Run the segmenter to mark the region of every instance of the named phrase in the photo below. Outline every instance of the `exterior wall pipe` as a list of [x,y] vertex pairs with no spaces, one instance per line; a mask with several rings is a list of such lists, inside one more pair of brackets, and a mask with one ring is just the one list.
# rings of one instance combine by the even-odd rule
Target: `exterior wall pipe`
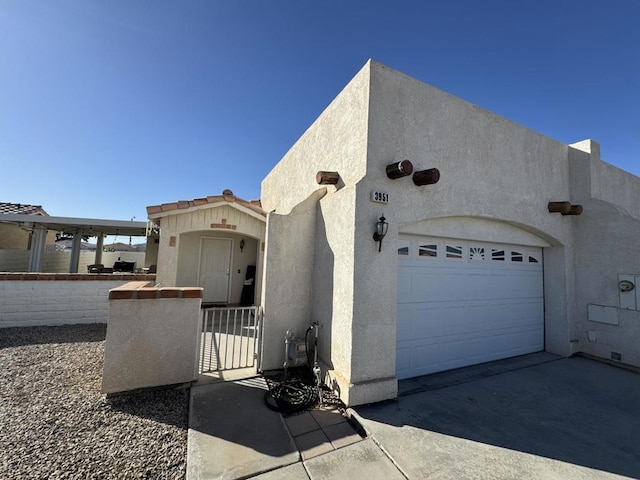
[[436,168],[432,168],[430,169],[424,170],[413,173],[413,181],[416,186],[422,186],[427,185],[434,184],[438,182],[440,178],[440,171]]
[[386,174],[388,178],[392,179],[396,179],[411,175],[413,172],[413,164],[408,160],[404,160],[399,162],[395,162],[386,166]]

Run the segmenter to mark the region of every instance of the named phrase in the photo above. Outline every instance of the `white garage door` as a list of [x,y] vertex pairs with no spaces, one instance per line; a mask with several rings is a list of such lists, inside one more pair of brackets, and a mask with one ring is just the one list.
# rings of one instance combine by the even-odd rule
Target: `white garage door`
[[397,378],[403,379],[543,350],[544,346],[544,330],[542,252],[541,248],[430,237],[400,236],[398,248]]

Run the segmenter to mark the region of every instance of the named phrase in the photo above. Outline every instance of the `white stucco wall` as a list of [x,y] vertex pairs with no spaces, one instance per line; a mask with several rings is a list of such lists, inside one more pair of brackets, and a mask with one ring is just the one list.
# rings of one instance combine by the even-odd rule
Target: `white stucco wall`
[[197,380],[198,374],[198,358],[201,298],[156,298],[154,299],[109,299],[109,317],[105,347],[102,384],[102,393],[114,393],[152,387],[180,384]]
[[[589,141],[570,147],[377,63],[369,61],[262,183],[263,208],[285,216],[317,189],[314,176],[318,170],[338,170],[343,181],[319,200],[313,234],[315,243],[313,276],[293,276],[298,259],[292,256],[282,263],[283,253],[266,260],[265,302],[286,291],[287,285],[313,293],[308,305],[308,294],[294,307],[285,302],[271,319],[265,306],[266,320],[284,331],[293,311],[311,311],[311,319],[321,321],[321,360],[342,399],[351,405],[382,400],[396,395],[395,363],[397,282],[397,239],[401,232],[543,247],[545,307],[545,350],[562,355],[583,351],[600,356],[615,343],[625,359],[634,359],[631,340],[623,341],[625,333],[637,339],[637,325],[616,330],[611,326],[598,326],[599,340],[585,347],[585,336],[594,328],[586,318],[588,303],[615,304],[618,273],[640,273],[640,256],[633,242],[640,237],[640,185],[636,178],[600,161]],[[442,175],[438,184],[416,187],[410,176],[392,181],[385,174],[386,165],[408,159],[417,171],[437,167]],[[548,202],[582,203],[586,211],[581,217],[548,213]],[[266,250],[280,251],[294,227],[307,228],[304,223],[291,219],[286,236],[271,228]],[[384,214],[390,226],[379,254],[372,236],[376,220]],[[372,191],[389,193],[389,204],[373,203],[369,198]],[[635,324],[635,312],[621,312],[621,323]],[[605,248],[610,252],[598,258],[598,251]],[[267,340],[264,351],[275,346]],[[632,254],[638,261],[624,262]]]
[[[504,227],[506,243],[519,231],[519,240],[534,245],[552,245],[551,249],[561,249],[571,241],[571,218],[548,214],[546,203],[569,198],[567,146],[532,131],[381,65],[372,62],[367,167],[367,175],[358,184],[355,245],[355,274],[357,287],[354,301],[352,382],[355,386],[353,394],[358,402],[371,401],[368,391],[376,380],[381,384],[375,395],[387,390],[388,379],[394,377],[397,273],[396,241],[399,233],[433,234],[424,220],[451,217],[475,218]],[[547,330],[554,352],[565,354],[570,353],[569,330],[567,322],[568,306],[562,295],[549,291],[549,301],[556,311],[552,327]],[[416,187],[410,177],[393,180],[386,178],[385,165],[406,159],[412,161],[415,171],[438,167],[442,179],[435,185]],[[469,228],[470,220],[458,222],[440,222],[440,235],[470,239],[482,234],[482,229]],[[372,237],[375,222],[383,214],[390,226],[380,254]],[[370,192],[374,190],[386,192],[391,197],[388,206],[370,202]],[[356,392],[362,383],[362,396]],[[371,355],[372,344],[377,354]]]
[[319,355],[324,367],[329,371],[329,380],[333,386],[345,395],[349,394],[350,379],[352,375],[353,338],[352,321],[354,309],[358,307],[354,302],[354,297],[357,286],[357,279],[354,274],[354,246],[353,239],[356,233],[354,221],[356,186],[347,186],[335,194],[324,198],[320,201],[317,220],[316,252],[316,266],[314,270],[312,314],[314,320],[319,322],[321,326],[319,333]]
[[[351,342],[350,319],[353,306],[353,246],[355,203],[355,184],[366,174],[366,149],[369,85],[367,64],[331,103],[262,182],[261,199],[263,210],[271,212],[269,221],[263,295],[264,321],[264,369],[281,368],[283,361],[283,340],[285,332],[291,328],[301,337],[312,321],[320,322],[320,357],[327,370],[337,364],[341,367],[336,371],[342,390],[348,394],[351,358]],[[338,171],[341,181],[335,186],[319,186],[316,181],[317,171]]]
[[289,330],[301,338],[312,321],[311,309],[313,293],[313,279],[315,264],[316,222],[318,200],[326,193],[326,188],[321,188],[286,215],[269,213],[267,223],[267,248],[265,258],[265,275],[263,284],[262,303],[265,313],[263,325],[263,356],[261,364],[264,370],[281,369],[284,362],[284,335]]
[[[599,146],[594,142],[581,142],[569,153],[572,170],[572,195],[584,208],[583,214],[575,220],[575,257],[574,266],[576,274],[575,303],[576,313],[573,324],[576,351],[584,352],[605,359],[611,359],[612,352],[619,353],[623,363],[640,367],[640,351],[637,346],[640,335],[640,312],[620,308],[619,274],[640,275],[640,178],[623,171],[600,160]],[[588,305],[604,306],[617,314],[619,324],[608,324],[589,320]]]

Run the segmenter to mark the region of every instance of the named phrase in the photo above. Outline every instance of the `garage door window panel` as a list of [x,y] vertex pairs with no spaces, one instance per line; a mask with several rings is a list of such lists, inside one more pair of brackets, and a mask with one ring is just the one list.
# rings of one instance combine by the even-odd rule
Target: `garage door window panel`
[[532,264],[536,264],[541,263],[541,255],[537,252],[528,252],[528,263]]
[[452,260],[461,260],[463,257],[463,247],[459,245],[446,245],[446,258]]
[[472,246],[469,250],[469,260],[472,261],[484,261],[485,259],[485,247],[477,246]]
[[505,251],[504,249],[500,249],[492,248],[492,250],[491,257],[492,261],[504,261],[505,259]]
[[398,243],[398,256],[401,257],[406,257],[410,256],[410,250],[411,242],[407,240],[399,240]]
[[419,244],[418,253],[419,257],[428,259],[437,258],[438,256],[438,244]]

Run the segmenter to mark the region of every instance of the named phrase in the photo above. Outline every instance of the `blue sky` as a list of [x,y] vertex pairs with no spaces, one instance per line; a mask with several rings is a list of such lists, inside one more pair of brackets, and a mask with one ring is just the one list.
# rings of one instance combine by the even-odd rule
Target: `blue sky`
[[640,0],[556,0],[322,1],[232,0],[227,1],[75,0],[0,0],[0,201],[41,205],[53,216],[146,220],[145,206],[221,193],[227,187],[246,200],[260,197],[260,181],[370,57],[382,63],[566,144],[590,138],[601,143],[602,158],[640,176]]

